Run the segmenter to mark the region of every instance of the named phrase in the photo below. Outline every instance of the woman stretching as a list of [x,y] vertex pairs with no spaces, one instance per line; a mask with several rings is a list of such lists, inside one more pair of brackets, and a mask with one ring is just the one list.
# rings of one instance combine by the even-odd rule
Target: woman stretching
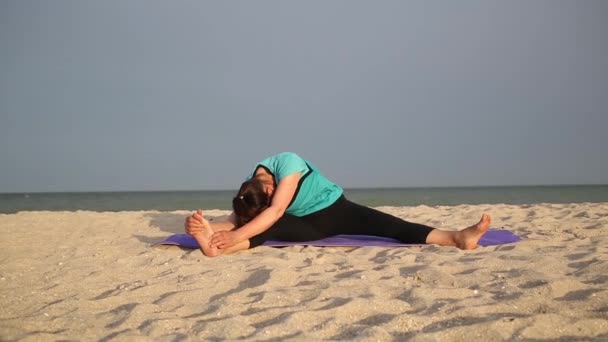
[[354,203],[344,197],[342,188],[325,178],[314,165],[293,153],[281,153],[265,159],[258,164],[245,182],[241,186],[232,203],[233,211],[226,222],[210,222],[205,219],[200,209],[192,215],[186,218],[185,231],[197,240],[203,253],[208,256],[232,253],[261,245],[268,240],[291,241],[295,242],[316,240],[341,234],[371,235],[396,239],[404,243],[423,244],[434,244],[442,246],[455,246],[462,249],[475,249],[480,238],[488,230],[491,216],[484,214],[477,224],[459,231],[446,231],[407,221],[371,208]]

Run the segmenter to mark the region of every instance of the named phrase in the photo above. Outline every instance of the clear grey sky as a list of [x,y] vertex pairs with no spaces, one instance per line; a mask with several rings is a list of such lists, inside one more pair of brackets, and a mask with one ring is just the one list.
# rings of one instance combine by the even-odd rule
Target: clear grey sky
[[312,161],[331,179],[346,187],[507,185],[608,183],[608,1],[154,1],[34,1],[4,0],[0,2],[0,192],[219,189],[235,189],[258,160],[279,151],[293,151]]

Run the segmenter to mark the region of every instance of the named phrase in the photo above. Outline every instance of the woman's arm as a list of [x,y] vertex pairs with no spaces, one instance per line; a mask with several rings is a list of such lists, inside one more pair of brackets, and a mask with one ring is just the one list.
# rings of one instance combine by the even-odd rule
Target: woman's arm
[[246,240],[263,232],[269,228],[283,216],[292,199],[296,192],[299,181],[302,174],[298,172],[285,177],[281,179],[276,189],[270,206],[263,211],[251,221],[238,229],[230,231],[218,231],[212,235],[210,246],[220,248],[228,248],[239,242]]

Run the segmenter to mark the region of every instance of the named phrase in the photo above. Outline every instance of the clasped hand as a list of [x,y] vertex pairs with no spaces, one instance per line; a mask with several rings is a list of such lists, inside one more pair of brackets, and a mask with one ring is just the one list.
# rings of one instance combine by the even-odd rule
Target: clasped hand
[[241,240],[239,234],[235,231],[228,231],[224,230],[220,231],[214,233],[211,238],[210,242],[210,246],[220,248],[218,249],[223,249],[231,247],[242,241]]

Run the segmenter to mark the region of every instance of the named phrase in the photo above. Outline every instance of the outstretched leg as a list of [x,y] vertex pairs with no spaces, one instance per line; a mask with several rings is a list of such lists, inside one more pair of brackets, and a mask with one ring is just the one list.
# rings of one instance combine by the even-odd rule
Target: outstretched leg
[[479,240],[487,231],[489,229],[491,221],[491,217],[484,213],[479,223],[459,231],[447,231],[436,229],[432,230],[427,237],[426,242],[428,244],[436,244],[442,246],[453,246],[467,250],[476,248]]
[[349,234],[372,235],[396,239],[404,243],[417,244],[436,244],[442,246],[453,246],[463,249],[474,249],[482,235],[489,229],[491,219],[489,215],[484,214],[478,223],[460,231],[445,231],[421,224],[409,222],[395,216],[350,201],[343,197],[331,206],[319,212],[303,217],[314,226],[332,235],[343,234]]
[[214,232],[223,231],[227,231],[234,230],[236,227],[236,217],[234,213],[230,213],[232,214],[226,219],[223,219],[218,221],[210,220],[209,223],[211,227]]
[[423,244],[427,243],[427,236],[436,229],[425,225],[406,221],[400,218],[378,210],[352,202],[342,196],[335,204],[320,212],[309,215],[304,219],[311,220],[313,225],[334,235],[341,234],[370,235],[395,239],[403,243],[412,244]]

